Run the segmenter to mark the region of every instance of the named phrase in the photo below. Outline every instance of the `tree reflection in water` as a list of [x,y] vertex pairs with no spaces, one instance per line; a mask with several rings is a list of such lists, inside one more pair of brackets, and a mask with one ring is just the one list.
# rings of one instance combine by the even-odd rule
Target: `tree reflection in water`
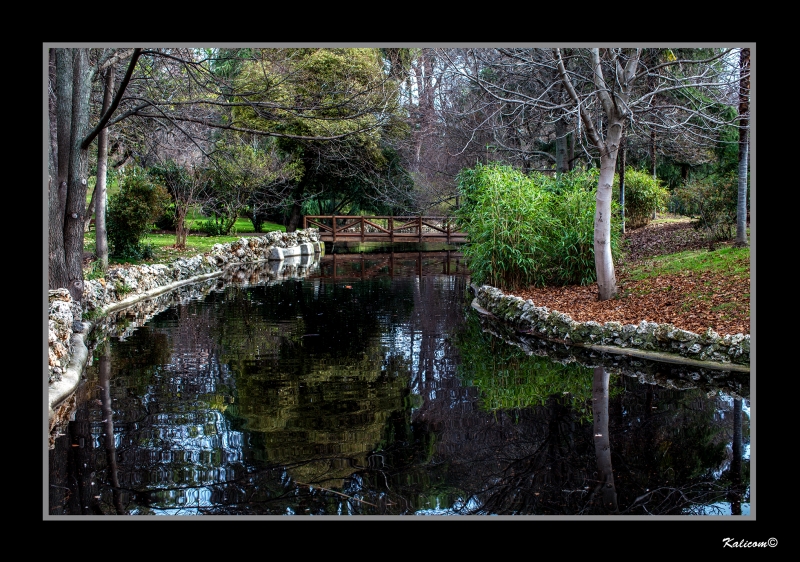
[[[466,280],[439,264],[405,264],[380,258],[338,263],[336,281],[321,276],[271,285],[229,286],[200,300],[172,306],[126,337],[98,350],[68,429],[50,453],[51,515],[105,514],[398,515],[418,514],[589,515],[708,514],[720,509],[741,513],[749,501],[748,418],[740,412],[746,400],[701,388],[678,390],[642,383],[615,370],[613,361],[528,353],[497,336],[470,310]],[[638,365],[638,369],[677,380],[681,374],[668,365]],[[372,276],[357,277],[368,266]]]

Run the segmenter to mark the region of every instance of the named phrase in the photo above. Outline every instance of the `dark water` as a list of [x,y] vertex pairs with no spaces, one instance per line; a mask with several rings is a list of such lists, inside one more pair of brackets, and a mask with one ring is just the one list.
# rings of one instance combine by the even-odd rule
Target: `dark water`
[[[202,298],[171,306],[122,339],[114,338],[98,346],[77,396],[76,410],[49,452],[49,515],[580,515],[728,515],[749,514],[749,392],[740,384],[732,394],[720,373],[694,372],[671,365],[599,356],[590,358],[543,346],[534,354],[504,340],[468,305],[472,299],[462,262],[447,254],[400,254],[393,256],[326,256],[307,278],[266,285],[228,285]],[[666,388],[677,381],[696,388]]]

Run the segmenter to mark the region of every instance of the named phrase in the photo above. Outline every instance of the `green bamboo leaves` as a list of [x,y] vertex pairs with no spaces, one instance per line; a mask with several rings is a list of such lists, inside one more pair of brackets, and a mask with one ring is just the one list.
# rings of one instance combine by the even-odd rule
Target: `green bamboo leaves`
[[[458,184],[463,203],[457,215],[460,228],[468,234],[469,242],[463,249],[474,281],[480,284],[489,284],[506,291],[529,286],[588,284],[596,280],[593,238],[595,203],[596,170],[577,171],[552,177],[536,172],[525,174],[508,166],[478,164],[475,168],[463,170],[459,175]],[[612,252],[618,255],[619,224],[612,222]]]

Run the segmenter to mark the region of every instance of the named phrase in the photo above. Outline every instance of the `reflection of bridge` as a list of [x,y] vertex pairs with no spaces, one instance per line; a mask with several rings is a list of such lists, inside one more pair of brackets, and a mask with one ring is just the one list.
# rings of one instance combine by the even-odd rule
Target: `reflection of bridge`
[[453,251],[441,252],[405,252],[386,254],[336,254],[326,255],[320,258],[319,272],[310,274],[309,279],[318,277],[343,280],[379,277],[443,275],[469,276],[462,253]]
[[303,228],[315,227],[319,229],[320,240],[324,242],[366,241],[375,242],[432,242],[463,243],[467,241],[466,233],[457,231],[452,217],[434,216],[401,217],[389,216],[340,216],[332,215],[326,216],[304,216]]

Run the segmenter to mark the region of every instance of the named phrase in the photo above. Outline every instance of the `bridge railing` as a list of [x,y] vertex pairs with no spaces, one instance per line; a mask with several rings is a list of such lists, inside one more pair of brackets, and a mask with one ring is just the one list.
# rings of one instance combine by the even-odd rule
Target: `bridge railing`
[[383,241],[414,242],[433,241],[462,242],[466,241],[466,235],[458,231],[453,218],[444,216],[358,216],[336,215],[308,215],[303,218],[303,228],[318,228],[322,241]]

